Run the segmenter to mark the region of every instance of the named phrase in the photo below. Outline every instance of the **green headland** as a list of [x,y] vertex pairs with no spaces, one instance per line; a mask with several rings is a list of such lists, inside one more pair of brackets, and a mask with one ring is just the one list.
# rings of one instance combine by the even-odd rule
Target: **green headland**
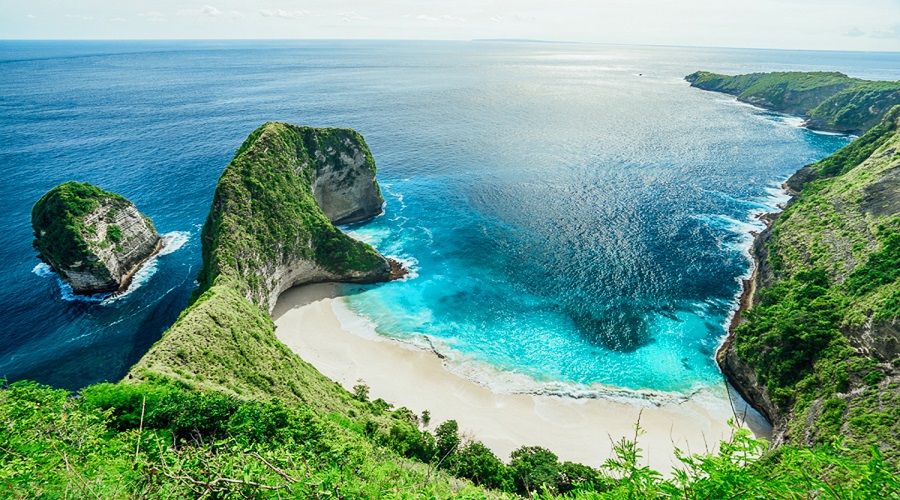
[[894,106],[900,104],[900,82],[862,80],[837,72],[791,72],[757,73],[732,76],[701,71],[684,77],[692,86],[706,90],[721,92],[737,96],[738,100],[775,111],[802,116],[806,119],[806,125],[812,129],[860,135],[880,123],[884,115]]

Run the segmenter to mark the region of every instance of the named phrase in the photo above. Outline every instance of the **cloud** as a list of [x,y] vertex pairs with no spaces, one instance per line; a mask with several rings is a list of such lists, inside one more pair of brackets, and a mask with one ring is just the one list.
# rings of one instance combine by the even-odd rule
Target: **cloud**
[[533,21],[537,19],[536,16],[530,15],[516,14],[511,15],[496,15],[491,17],[490,21],[497,23],[503,22],[508,20],[513,21],[521,22],[522,21]]
[[75,19],[86,21],[92,21],[94,18],[90,16],[80,15],[66,14],[65,17]]
[[27,14],[26,17],[30,19],[34,19],[38,16],[36,16],[32,14]]
[[873,31],[869,35],[875,38],[881,38],[900,39],[900,23],[886,30]]
[[205,17],[214,18],[219,17],[223,14],[219,9],[211,5],[207,4],[199,8],[180,10],[176,13],[180,16],[189,17]]
[[858,27],[854,27],[850,29],[843,33],[844,36],[853,37],[862,37],[866,35],[866,33],[859,28]]
[[368,20],[369,18],[355,12],[341,12],[336,14],[343,22],[347,22]]
[[148,11],[150,12],[142,13],[138,14],[139,17],[142,17],[148,20],[157,22],[162,21],[166,21],[166,16],[162,12],[156,11]]
[[298,19],[311,16],[311,12],[305,10],[287,11],[280,9],[271,10],[267,9],[262,9],[258,12],[264,17],[275,17],[287,19]]
[[425,14],[414,15],[405,15],[401,17],[406,18],[411,18],[419,21],[432,23],[433,22],[446,22],[450,21],[461,22],[465,22],[464,18],[447,14],[436,16]]

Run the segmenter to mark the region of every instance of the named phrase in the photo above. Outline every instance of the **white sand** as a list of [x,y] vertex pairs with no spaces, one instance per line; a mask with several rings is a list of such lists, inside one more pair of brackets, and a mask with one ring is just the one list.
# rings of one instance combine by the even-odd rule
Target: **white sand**
[[[634,425],[638,418],[645,434],[638,439],[646,464],[666,474],[677,464],[674,455],[675,447],[695,453],[711,449],[732,433],[726,421],[734,415],[724,387],[699,393],[686,400],[659,402],[586,399],[518,394],[498,394],[448,371],[435,353],[383,338],[375,338],[345,321],[356,333],[346,330],[333,309],[340,304],[336,284],[321,284],[292,289],[281,295],[273,313],[278,339],[325,375],[350,389],[361,380],[370,387],[370,399],[381,398],[399,407],[404,406],[419,414],[426,409],[431,413],[431,429],[445,420],[456,419],[462,433],[487,445],[502,459],[507,460],[511,451],[523,445],[538,445],[550,449],[562,459],[598,467],[611,455],[612,441],[634,436]],[[748,424],[757,434],[770,432],[754,411]],[[743,415],[745,404],[738,399],[739,413]],[[358,318],[359,325],[365,325],[365,319]]]

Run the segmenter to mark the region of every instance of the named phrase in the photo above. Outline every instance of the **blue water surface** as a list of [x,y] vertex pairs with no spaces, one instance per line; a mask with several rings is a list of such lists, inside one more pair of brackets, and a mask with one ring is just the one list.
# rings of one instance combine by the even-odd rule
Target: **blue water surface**
[[[191,295],[200,263],[199,233],[219,174],[243,139],[261,123],[275,119],[303,125],[351,127],[364,134],[375,156],[387,203],[385,216],[347,229],[411,265],[415,278],[383,285],[347,288],[349,307],[371,319],[380,334],[419,343],[426,337],[461,366],[482,364],[498,370],[486,383],[513,381],[519,391],[549,384],[684,392],[722,382],[712,357],[749,264],[745,252],[756,213],[772,209],[778,184],[799,167],[833,152],[849,139],[800,129],[797,119],[740,105],[731,98],[690,88],[681,77],[698,69],[730,73],[782,70],[837,70],[863,78],[900,80],[900,54],[801,52],[527,43],[319,41],[243,42],[0,42],[0,228],[0,306],[0,378],[36,380],[72,390],[102,380],[117,381],[177,317]],[[48,188],[71,179],[87,181],[129,197],[175,244],[152,264],[132,293],[111,301],[74,299],[39,263],[31,246],[30,207]]]

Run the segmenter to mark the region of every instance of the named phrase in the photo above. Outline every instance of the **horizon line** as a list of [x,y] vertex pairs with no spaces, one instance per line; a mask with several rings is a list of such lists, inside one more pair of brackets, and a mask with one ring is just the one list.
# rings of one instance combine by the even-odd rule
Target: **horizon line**
[[750,47],[703,45],[649,44],[614,42],[595,42],[517,38],[493,38],[447,39],[386,38],[57,38],[0,38],[0,43],[11,42],[304,42],[326,41],[336,42],[340,41],[351,42],[395,42],[470,43],[506,43],[510,44],[523,43],[580,45],[607,45],[641,47],[736,50],[777,51],[800,52],[835,52],[881,54],[900,54],[900,51],[892,51],[833,49]]

